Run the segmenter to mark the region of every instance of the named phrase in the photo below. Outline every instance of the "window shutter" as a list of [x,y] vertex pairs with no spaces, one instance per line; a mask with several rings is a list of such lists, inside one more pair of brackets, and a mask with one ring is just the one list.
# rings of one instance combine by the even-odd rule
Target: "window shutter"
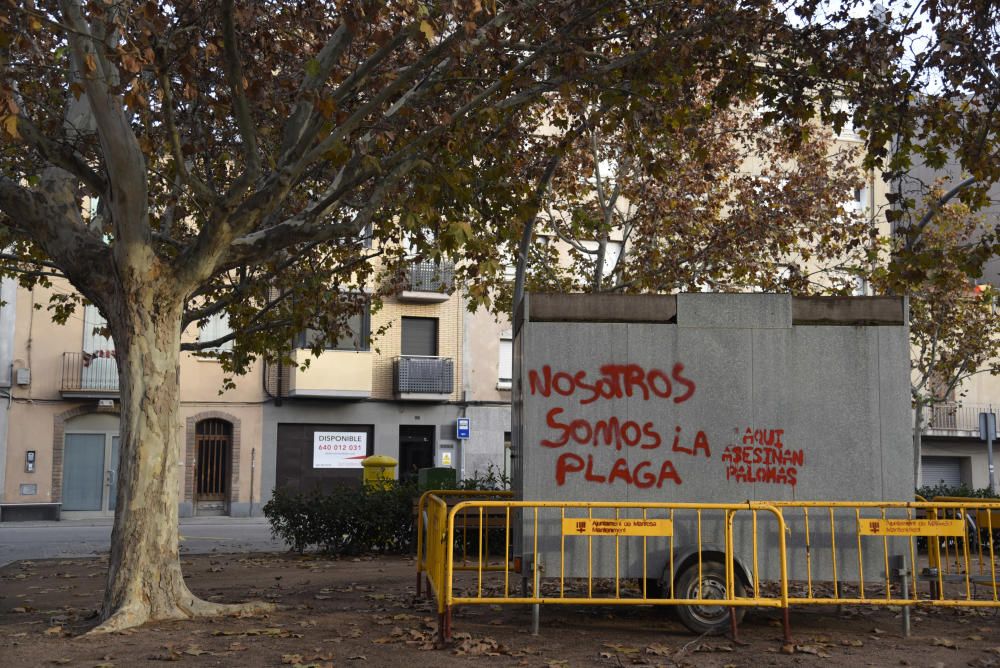
[[512,378],[512,340],[509,338],[501,338],[499,343],[498,380],[501,382],[511,382]]
[[956,487],[962,485],[961,472],[961,457],[948,457],[926,456],[921,458],[922,478],[922,484],[928,486],[943,484]]
[[438,319],[434,318],[420,318],[402,317],[401,347],[402,355],[413,356],[438,356],[437,338]]

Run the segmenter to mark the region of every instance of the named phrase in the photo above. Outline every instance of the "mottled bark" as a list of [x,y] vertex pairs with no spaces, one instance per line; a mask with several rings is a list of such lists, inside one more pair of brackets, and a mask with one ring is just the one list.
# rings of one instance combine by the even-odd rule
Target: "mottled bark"
[[151,621],[258,612],[270,608],[265,604],[226,605],[202,601],[189,591],[182,576],[178,548],[178,516],[181,427],[179,416],[179,350],[182,307],[180,299],[164,290],[145,289],[133,291],[128,298],[120,300],[112,307],[118,312],[109,321],[116,343],[119,367],[122,411],[117,507],[112,537],[108,579],[101,616],[102,622],[93,632],[119,631]]

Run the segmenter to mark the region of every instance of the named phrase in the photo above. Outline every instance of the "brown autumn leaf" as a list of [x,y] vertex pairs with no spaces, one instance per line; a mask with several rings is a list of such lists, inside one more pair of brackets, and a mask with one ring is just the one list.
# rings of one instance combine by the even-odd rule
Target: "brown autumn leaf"
[[645,653],[656,656],[669,656],[672,652],[671,648],[661,644],[654,643],[650,645],[645,648]]
[[63,630],[62,626],[57,625],[48,628],[44,631],[45,635],[50,636],[56,636],[61,635]]
[[858,647],[862,647],[864,644],[862,640],[856,639],[843,639],[840,643],[841,645],[845,646]]
[[179,651],[170,646],[166,646],[163,648],[167,651],[154,654],[148,657],[148,660],[153,661],[179,661],[183,658]]
[[831,655],[824,651],[823,648],[818,645],[795,645],[793,650],[797,653],[811,654],[823,658],[829,658]]
[[615,651],[627,655],[638,654],[642,651],[638,648],[620,645],[621,644],[609,643],[604,643],[602,647],[606,647]]
[[951,640],[947,638],[939,637],[933,637],[932,640],[932,645],[939,646],[951,649],[957,649],[957,645]]

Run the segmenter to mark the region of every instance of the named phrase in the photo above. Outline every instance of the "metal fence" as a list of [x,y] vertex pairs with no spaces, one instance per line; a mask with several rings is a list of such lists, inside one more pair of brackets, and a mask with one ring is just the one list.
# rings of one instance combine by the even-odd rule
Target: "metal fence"
[[62,371],[61,392],[82,392],[86,391],[115,393],[119,392],[119,378],[117,360],[113,355],[113,351],[99,351],[95,353],[77,352],[64,352],[62,359]]
[[409,269],[409,290],[425,292],[451,292],[454,286],[454,265],[450,262],[433,263],[429,262],[414,262]]
[[472,499],[450,504],[441,494],[428,493],[419,505],[418,574],[425,573],[430,591],[437,601],[442,639],[450,638],[452,608],[458,605],[530,604],[675,605],[684,624],[697,631],[733,624],[748,606],[778,608],[784,611],[786,637],[790,637],[789,608],[793,605],[874,605],[958,607],[1000,607],[997,572],[1000,503],[970,499],[957,502],[750,502],[735,504],[544,502]]
[[452,393],[454,385],[454,364],[452,358],[420,356],[398,356],[393,361],[394,390],[397,394],[404,393],[439,394],[447,395]]
[[936,404],[930,409],[926,428],[931,431],[938,432],[972,433],[979,434],[979,415],[984,412],[1000,415],[1000,408],[987,405]]

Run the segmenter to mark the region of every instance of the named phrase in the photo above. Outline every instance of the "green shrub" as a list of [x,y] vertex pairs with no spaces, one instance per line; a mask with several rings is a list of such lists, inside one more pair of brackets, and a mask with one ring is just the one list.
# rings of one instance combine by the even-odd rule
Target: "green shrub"
[[316,491],[305,493],[277,488],[263,510],[271,526],[272,535],[281,539],[293,549],[299,552],[315,547],[332,554],[350,555],[373,552],[399,554],[413,551],[415,540],[413,505],[417,495],[416,487],[409,484],[392,483],[388,488],[341,486],[326,494]]
[[994,498],[995,495],[991,494],[988,488],[974,489],[964,485],[954,486],[942,484],[931,486],[924,486],[917,489],[915,493],[929,500],[937,496],[949,496],[975,498]]

